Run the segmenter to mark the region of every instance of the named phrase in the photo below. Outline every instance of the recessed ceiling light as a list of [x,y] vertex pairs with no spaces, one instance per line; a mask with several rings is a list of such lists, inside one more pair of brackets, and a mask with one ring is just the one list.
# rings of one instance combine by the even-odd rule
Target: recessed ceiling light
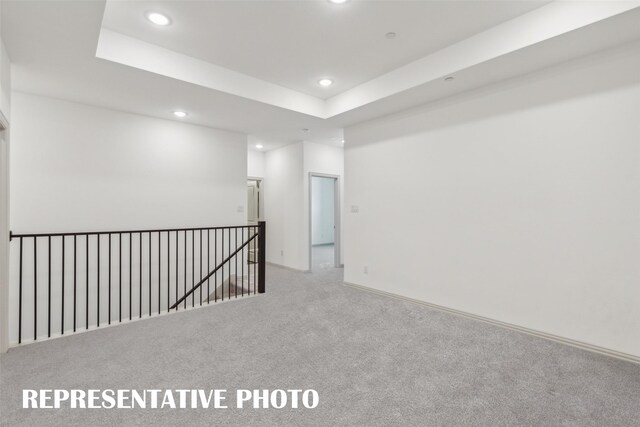
[[345,142],[344,138],[343,140],[342,138],[341,143],[344,144]]
[[349,1],[350,0],[327,0],[331,3],[336,4],[343,4]]
[[385,37],[389,39],[392,39],[396,37],[398,35],[394,32],[389,32],[385,34]]
[[262,149],[263,147],[263,145],[261,144],[257,144],[254,146],[258,149]]
[[147,19],[151,22],[157,25],[161,26],[165,26],[169,25],[171,21],[170,20],[167,16],[156,12],[151,12],[147,14]]
[[324,87],[327,87],[333,84],[333,80],[327,78],[323,78],[318,81],[318,84]]
[[306,133],[307,133],[311,130],[307,128],[303,128],[302,131]]
[[445,82],[449,82],[454,80],[454,77],[453,76],[449,76],[444,79]]
[[173,113],[176,117],[183,118],[187,116],[188,114],[186,112],[182,111],[174,111]]

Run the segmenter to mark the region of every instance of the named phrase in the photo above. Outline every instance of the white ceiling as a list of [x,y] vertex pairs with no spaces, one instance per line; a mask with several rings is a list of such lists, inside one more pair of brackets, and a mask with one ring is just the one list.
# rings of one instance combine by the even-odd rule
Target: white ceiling
[[[328,98],[468,37],[543,5],[550,1],[351,1],[338,6],[325,0],[297,1],[222,1],[200,2],[178,1],[107,1],[103,24],[105,28],[245,74],[323,99]],[[150,11],[157,11],[171,17],[172,25],[162,28],[150,25],[145,16]],[[335,80],[330,88],[321,88],[316,81],[324,76]],[[386,32],[396,32],[394,40],[385,38]]]
[[[13,89],[177,121],[170,113],[178,108],[189,112],[186,122],[251,134],[250,143],[261,141],[267,150],[302,139],[339,146],[343,128],[419,104],[430,102],[583,55],[640,38],[640,2],[575,2],[551,3],[506,22],[498,23],[535,5],[530,2],[485,1],[461,2],[366,2],[354,0],[340,7],[321,0],[308,1],[214,2],[191,1],[147,3],[139,2],[65,1],[2,1],[2,36],[12,61]],[[130,37],[131,41],[176,51],[184,59],[199,57],[201,63],[221,67],[253,84],[234,91],[222,85],[209,85],[142,66],[97,58],[96,51],[103,24]],[[335,114],[305,114],[283,94],[340,107]],[[144,13],[150,8],[168,13],[175,22],[168,28],[156,28],[144,20]],[[318,91],[314,81],[319,75],[329,75],[336,80],[335,92]],[[262,81],[271,92],[267,97],[254,96]],[[441,76],[454,73],[456,81],[444,84]],[[383,37],[388,30],[399,34],[393,41]],[[323,25],[336,31],[336,38],[332,31],[318,30]],[[171,64],[180,71],[185,62]],[[474,35],[488,25],[494,27]]]
[[[171,112],[180,109],[190,112],[184,121],[189,123],[257,135],[268,149],[303,140],[334,144],[342,135],[341,127],[320,119],[218,91],[207,90],[192,84],[96,58],[95,54],[105,3],[101,1],[3,1],[2,37],[12,61],[12,86],[14,90],[177,121]],[[309,128],[310,132],[303,132],[302,128]]]

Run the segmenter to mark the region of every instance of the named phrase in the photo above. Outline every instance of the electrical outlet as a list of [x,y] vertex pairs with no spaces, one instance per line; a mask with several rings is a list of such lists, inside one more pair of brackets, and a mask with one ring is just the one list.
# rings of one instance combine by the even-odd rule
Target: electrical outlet
[[364,274],[368,274],[368,266],[364,266]]
[[283,250],[279,251],[281,252],[281,256],[284,256],[284,251]]
[[240,213],[244,212],[244,206],[238,206],[237,208],[237,212]]

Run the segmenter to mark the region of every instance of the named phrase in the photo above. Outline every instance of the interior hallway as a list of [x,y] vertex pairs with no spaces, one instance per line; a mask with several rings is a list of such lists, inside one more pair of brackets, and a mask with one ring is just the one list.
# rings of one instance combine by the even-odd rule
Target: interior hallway
[[335,268],[335,244],[323,244],[321,245],[312,245],[312,271],[316,272],[319,270],[324,270],[328,269]]
[[[364,292],[342,285],[342,269],[326,269],[309,275],[269,266],[267,293],[256,297],[16,348],[0,356],[1,367],[2,425],[172,425],[336,425],[634,425],[640,417],[637,392],[640,388],[640,366],[402,301]],[[132,388],[139,389],[221,388],[229,390],[231,407],[236,388],[302,389],[313,388],[320,394],[318,409],[249,410],[227,409],[188,410],[20,410],[23,388],[38,389],[54,388],[79,389]]]

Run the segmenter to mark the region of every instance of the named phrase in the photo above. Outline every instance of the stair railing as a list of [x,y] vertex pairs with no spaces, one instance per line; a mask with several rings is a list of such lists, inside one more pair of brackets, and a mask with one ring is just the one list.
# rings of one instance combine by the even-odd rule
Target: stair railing
[[160,314],[174,310],[212,303],[225,299],[265,292],[265,261],[266,225],[263,221],[255,225],[144,230],[47,233],[11,233],[11,261],[10,342],[20,344],[27,339],[33,341]]

